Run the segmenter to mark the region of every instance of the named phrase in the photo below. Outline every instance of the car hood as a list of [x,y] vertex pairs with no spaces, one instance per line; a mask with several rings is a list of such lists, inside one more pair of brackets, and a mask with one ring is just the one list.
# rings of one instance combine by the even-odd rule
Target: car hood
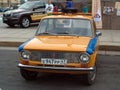
[[82,51],[86,51],[86,50],[91,39],[90,37],[79,37],[75,36],[77,37],[73,36],[72,37],[70,36],[37,36],[35,37],[29,41],[28,41],[22,45],[23,49],[26,50],[41,50],[56,51],[79,51],[77,52]]

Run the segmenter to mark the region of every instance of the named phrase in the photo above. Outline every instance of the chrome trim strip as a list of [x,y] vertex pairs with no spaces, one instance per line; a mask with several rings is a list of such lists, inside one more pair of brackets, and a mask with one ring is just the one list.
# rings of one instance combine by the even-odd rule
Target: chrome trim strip
[[78,68],[64,67],[52,67],[44,66],[46,67],[42,66],[36,66],[24,65],[19,63],[18,66],[19,68],[32,69],[46,70],[57,70],[70,71],[93,71],[96,70],[92,67],[88,68]]

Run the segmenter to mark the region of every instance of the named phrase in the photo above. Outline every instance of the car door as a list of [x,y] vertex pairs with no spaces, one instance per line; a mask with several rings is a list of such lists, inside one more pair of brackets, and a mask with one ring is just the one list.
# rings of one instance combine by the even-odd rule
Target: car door
[[33,14],[31,16],[32,21],[40,21],[42,17],[44,17],[46,15],[45,12],[45,3],[43,2],[39,2],[38,4],[37,2],[33,8]]

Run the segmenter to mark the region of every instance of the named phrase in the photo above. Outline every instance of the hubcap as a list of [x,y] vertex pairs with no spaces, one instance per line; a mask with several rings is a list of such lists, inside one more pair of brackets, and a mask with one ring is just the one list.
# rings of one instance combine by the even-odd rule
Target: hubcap
[[30,23],[30,22],[28,18],[24,18],[22,21],[22,25],[25,27],[28,27]]

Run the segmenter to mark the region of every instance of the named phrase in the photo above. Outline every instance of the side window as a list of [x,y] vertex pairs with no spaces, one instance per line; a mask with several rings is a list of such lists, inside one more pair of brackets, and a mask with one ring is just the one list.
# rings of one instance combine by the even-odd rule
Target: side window
[[34,11],[44,11],[45,7],[45,4],[42,2],[38,2],[40,3],[36,3],[34,7]]

